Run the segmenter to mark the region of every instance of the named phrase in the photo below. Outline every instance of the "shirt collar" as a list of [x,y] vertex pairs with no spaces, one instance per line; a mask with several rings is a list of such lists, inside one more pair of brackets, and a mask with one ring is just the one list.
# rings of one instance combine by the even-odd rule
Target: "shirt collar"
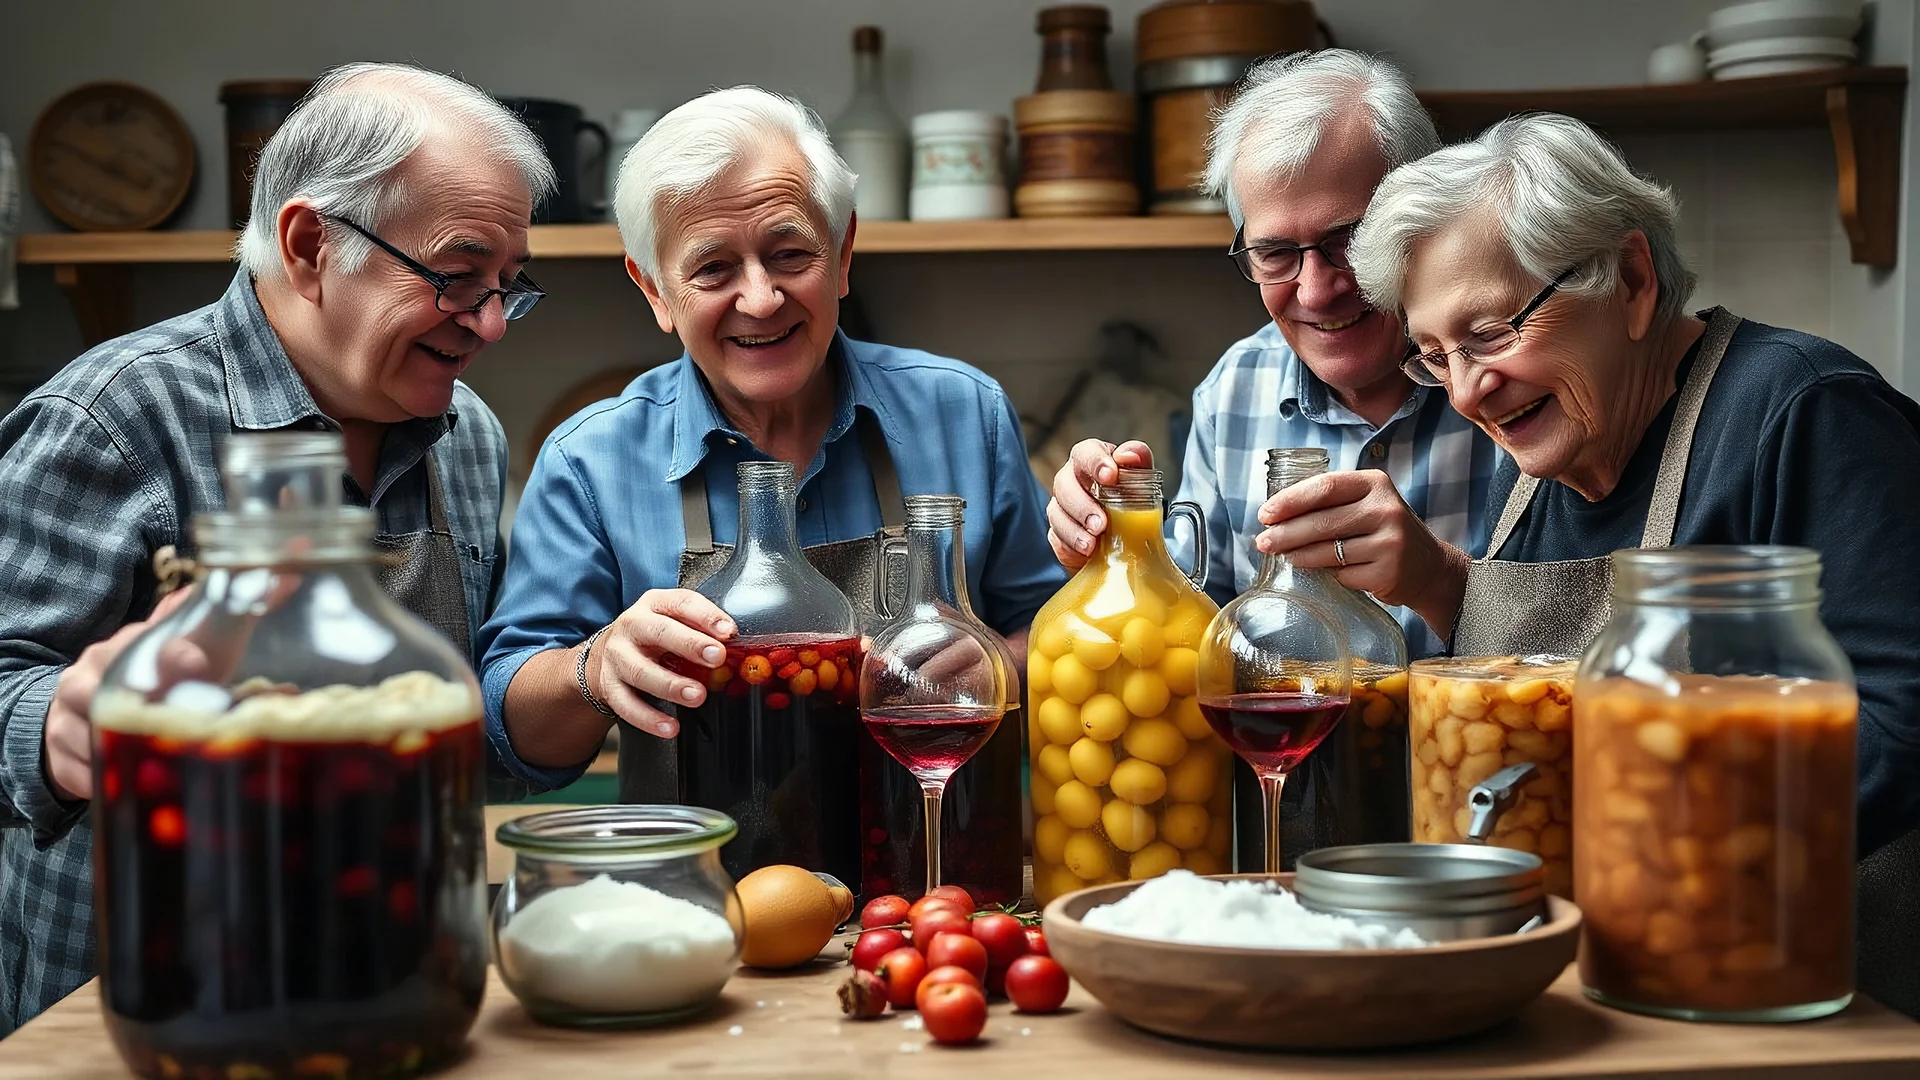
[[[216,339],[225,372],[232,422],[240,430],[275,430],[297,425],[319,428],[334,426],[316,403],[259,303],[250,271],[242,267],[215,306]],[[457,411],[451,406],[443,416],[413,419],[394,426],[420,447],[430,446],[458,424]]]
[[[1279,389],[1279,401],[1283,417],[1296,410],[1309,421],[1328,426],[1360,426],[1373,429],[1369,422],[1341,404],[1324,381],[1314,374],[1301,358],[1289,348],[1292,362],[1285,366]],[[1416,412],[1435,388],[1415,384],[1407,398],[1383,428]]]
[[[712,446],[712,435],[752,445],[751,441],[728,421],[712,395],[710,386],[688,353],[679,358],[682,366],[673,415],[674,430],[673,455],[665,480],[676,483],[702,463]],[[835,372],[835,415],[822,441],[822,450],[846,434],[854,425],[857,406],[878,413],[864,369],[853,361],[852,342],[837,328],[826,360]]]

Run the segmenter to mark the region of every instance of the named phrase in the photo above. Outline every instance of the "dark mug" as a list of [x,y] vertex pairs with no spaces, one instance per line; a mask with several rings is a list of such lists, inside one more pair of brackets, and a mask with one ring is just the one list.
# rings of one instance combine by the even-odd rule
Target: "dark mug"
[[598,123],[584,118],[581,108],[567,103],[544,99],[507,97],[499,99],[502,105],[522,119],[542,143],[555,172],[556,189],[541,205],[534,207],[533,224],[572,223],[585,221],[587,201],[580,189],[583,159],[579,149],[579,136],[582,131],[591,132],[599,141],[600,149],[587,160],[604,160],[610,141],[606,129]]

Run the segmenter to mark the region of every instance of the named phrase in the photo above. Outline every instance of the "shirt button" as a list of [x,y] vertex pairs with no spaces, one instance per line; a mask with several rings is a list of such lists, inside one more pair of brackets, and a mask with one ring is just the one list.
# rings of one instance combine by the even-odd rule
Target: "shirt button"
[[1370,448],[1370,455],[1376,460],[1384,458],[1387,453],[1386,448],[1378,443],[1374,443]]
[[804,498],[799,498],[797,501],[797,509],[801,512],[805,512],[808,507],[808,501]]
[[739,444],[736,438],[728,437],[726,441],[729,446],[736,446]]

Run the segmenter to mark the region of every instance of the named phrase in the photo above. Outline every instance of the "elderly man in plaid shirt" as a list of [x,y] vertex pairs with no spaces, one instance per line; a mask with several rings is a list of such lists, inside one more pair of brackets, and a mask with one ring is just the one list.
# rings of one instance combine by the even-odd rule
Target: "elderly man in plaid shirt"
[[[1401,369],[1408,352],[1403,327],[1396,314],[1371,310],[1361,298],[1346,257],[1347,243],[1386,171],[1438,149],[1434,126],[1402,74],[1383,61],[1336,48],[1277,59],[1255,67],[1220,118],[1211,140],[1208,185],[1225,199],[1239,231],[1231,254],[1246,277],[1258,285],[1273,322],[1229,349],[1195,393],[1181,494],[1204,510],[1210,561],[1207,590],[1223,604],[1253,582],[1258,551],[1284,553],[1298,566],[1332,568],[1342,583],[1392,606],[1414,657],[1442,652],[1459,598],[1430,595],[1433,584],[1456,578],[1396,557],[1414,530],[1429,530],[1442,541],[1442,557],[1464,561],[1485,546],[1487,491],[1497,454],[1493,442],[1451,409],[1444,392],[1415,384]],[[1141,443],[1113,444],[1090,440],[1079,444],[1054,481],[1048,535],[1057,557],[1071,569],[1086,561],[1106,523],[1089,485],[1116,478],[1115,468],[1150,466],[1150,451]],[[1267,499],[1265,452],[1283,446],[1325,447],[1337,471]]]
[[553,186],[552,168],[529,130],[484,93],[448,77],[399,65],[354,65],[328,73],[262,152],[236,278],[215,304],[101,345],[73,362],[0,421],[0,1035],[6,1034],[93,976],[89,701],[105,668],[126,644],[175,604],[157,600],[156,552],[188,548],[187,518],[224,505],[217,452],[231,433],[267,430],[340,431],[347,447],[346,502],[372,508],[389,549],[405,557],[383,586],[468,653],[500,580],[499,517],[507,454],[498,420],[456,377],[542,295],[522,273],[532,204]]

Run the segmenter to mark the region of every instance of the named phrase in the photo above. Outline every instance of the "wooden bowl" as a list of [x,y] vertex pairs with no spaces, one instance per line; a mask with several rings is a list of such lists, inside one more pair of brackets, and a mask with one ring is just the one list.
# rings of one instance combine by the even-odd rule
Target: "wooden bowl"
[[[1044,929],[1052,954],[1085,989],[1123,1020],[1157,1034],[1241,1047],[1306,1050],[1381,1048],[1448,1039],[1475,1033],[1507,1020],[1544,991],[1574,958],[1582,916],[1576,904],[1550,896],[1550,922],[1528,933],[1439,944],[1419,949],[1316,951],[1213,947],[1148,940],[1088,929],[1079,920],[1091,908],[1119,900],[1142,883],[1129,882],[1090,888],[1058,898],[1044,909]],[[1261,879],[1265,875],[1221,875],[1214,880]],[[1278,883],[1290,887],[1293,874],[1282,874]]]

